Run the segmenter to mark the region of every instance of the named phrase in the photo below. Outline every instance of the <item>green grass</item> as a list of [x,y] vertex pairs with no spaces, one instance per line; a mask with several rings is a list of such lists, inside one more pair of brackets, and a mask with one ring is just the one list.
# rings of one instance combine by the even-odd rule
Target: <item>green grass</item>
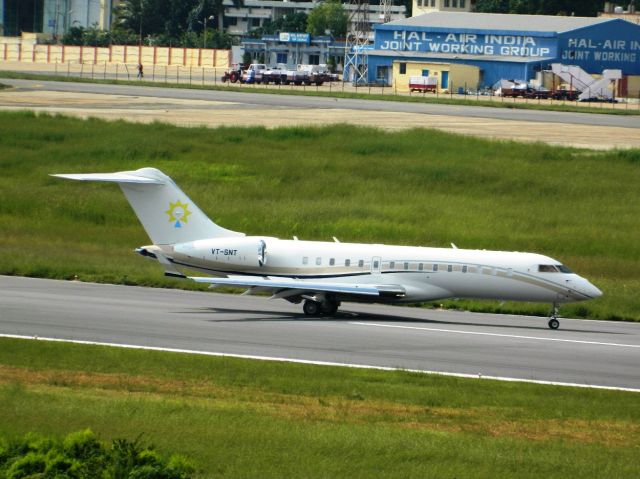
[[640,404],[636,393],[568,388],[443,377],[403,372],[388,372],[279,363],[11,339],[0,339],[0,436],[18,437],[29,431],[62,436],[72,431],[89,427],[103,439],[136,438],[140,433],[145,443],[155,445],[161,454],[178,453],[196,460],[202,477],[406,477],[627,478],[639,477]]
[[[0,118],[0,274],[20,275],[159,286],[199,288],[191,283],[163,278],[163,268],[132,253],[133,248],[150,243],[119,189],[112,185],[70,182],[50,177],[49,173],[106,172],[154,166],[169,174],[214,221],[229,229],[254,234],[322,240],[335,236],[344,241],[434,246],[505,250],[537,252],[555,257],[595,283],[606,294],[597,300],[563,307],[565,316],[640,320],[640,189],[640,150],[600,152],[512,142],[498,142],[422,129],[393,132],[343,125],[320,128],[181,128],[162,124],[146,125],[34,115],[30,113],[1,113]],[[547,314],[548,305],[453,300],[445,305],[475,310]]]
[[[640,115],[640,108],[634,107],[630,109],[615,109],[601,103],[600,106],[580,106],[570,103],[559,102],[554,104],[515,101],[507,99],[503,100],[462,99],[443,94],[439,96],[414,94],[413,96],[389,94],[343,92],[338,84],[332,92],[316,90],[314,86],[300,87],[266,88],[254,85],[232,86],[223,84],[217,85],[198,85],[195,79],[193,84],[134,80],[98,79],[59,75],[5,71],[0,71],[0,78],[26,79],[46,81],[78,82],[104,84],[112,84],[208,90],[307,96],[389,101],[432,104],[446,104],[462,106],[477,106],[495,108],[541,110],[616,115]],[[362,91],[367,91],[367,87],[362,87]],[[388,91],[393,92],[391,86]]]

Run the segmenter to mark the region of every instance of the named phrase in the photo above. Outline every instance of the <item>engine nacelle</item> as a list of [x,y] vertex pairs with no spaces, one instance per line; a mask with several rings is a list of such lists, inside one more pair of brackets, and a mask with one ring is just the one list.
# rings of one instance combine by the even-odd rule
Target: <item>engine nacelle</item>
[[202,240],[176,244],[173,249],[174,259],[189,264],[200,265],[204,263],[209,264],[213,263],[251,268],[265,266],[267,259],[267,238],[259,237],[227,237]]

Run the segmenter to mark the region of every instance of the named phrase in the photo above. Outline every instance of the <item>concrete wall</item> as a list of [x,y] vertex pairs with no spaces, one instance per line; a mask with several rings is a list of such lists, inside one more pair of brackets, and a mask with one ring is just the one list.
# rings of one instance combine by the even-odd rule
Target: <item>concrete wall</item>
[[[399,92],[409,92],[409,79],[413,76],[422,76],[423,70],[429,70],[429,76],[434,76],[438,77],[438,92],[448,92],[452,87],[455,93],[460,88],[476,89],[480,80],[480,69],[474,66],[459,64],[431,62],[409,62],[398,60],[393,61],[393,67],[392,86]],[[447,88],[442,88],[441,80],[443,72],[447,72],[449,76]],[[406,63],[406,74],[400,74],[400,63]]]
[[225,68],[231,64],[230,50],[198,49],[155,47],[122,46],[116,45],[106,48],[83,46],[42,45],[30,43],[10,41],[4,41],[0,38],[0,60],[9,61],[19,61],[43,63],[83,63],[90,64],[115,63],[136,64],[175,65],[197,67],[212,67]]

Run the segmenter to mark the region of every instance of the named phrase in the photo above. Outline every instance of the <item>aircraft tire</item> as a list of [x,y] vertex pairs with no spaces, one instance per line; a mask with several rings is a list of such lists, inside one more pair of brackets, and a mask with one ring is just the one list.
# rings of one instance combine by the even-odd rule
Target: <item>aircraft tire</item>
[[320,303],[316,302],[317,301],[306,300],[303,305],[303,311],[306,315],[311,316],[317,316],[321,314],[321,307]]
[[326,300],[321,303],[320,304],[320,308],[323,315],[332,316],[336,314],[338,310],[339,306],[339,302],[332,300]]
[[553,330],[555,330],[559,328],[559,321],[555,318],[551,318],[548,323],[549,328]]

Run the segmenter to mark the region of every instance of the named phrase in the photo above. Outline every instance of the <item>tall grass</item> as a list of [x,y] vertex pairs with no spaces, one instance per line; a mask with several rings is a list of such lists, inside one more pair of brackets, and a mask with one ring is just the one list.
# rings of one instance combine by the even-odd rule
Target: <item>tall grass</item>
[[[637,226],[640,213],[640,150],[597,152],[558,147],[491,141],[422,129],[394,132],[344,125],[315,128],[182,128],[161,124],[143,125],[95,120],[86,121],[28,113],[4,113],[0,115],[0,273],[167,286],[191,286],[162,278],[162,268],[130,253],[134,247],[150,243],[118,188],[111,185],[69,182],[50,177],[50,173],[115,171],[153,165],[171,176],[212,219],[227,228],[252,234],[322,240],[337,236],[339,240],[448,247],[452,241],[459,247],[540,252],[561,260],[604,290],[604,298],[563,308],[564,314],[582,317],[640,319],[640,230]],[[450,301],[452,307],[546,314],[547,306]]]
[[568,388],[443,377],[402,372],[388,372],[267,362],[0,338],[0,436],[20,436],[29,430],[59,436],[87,426],[104,439],[141,436],[145,443],[154,444],[161,453],[176,452],[193,458],[202,470],[202,477],[399,477],[502,477],[506,478],[637,477],[639,472],[637,439],[640,413],[636,393]]

